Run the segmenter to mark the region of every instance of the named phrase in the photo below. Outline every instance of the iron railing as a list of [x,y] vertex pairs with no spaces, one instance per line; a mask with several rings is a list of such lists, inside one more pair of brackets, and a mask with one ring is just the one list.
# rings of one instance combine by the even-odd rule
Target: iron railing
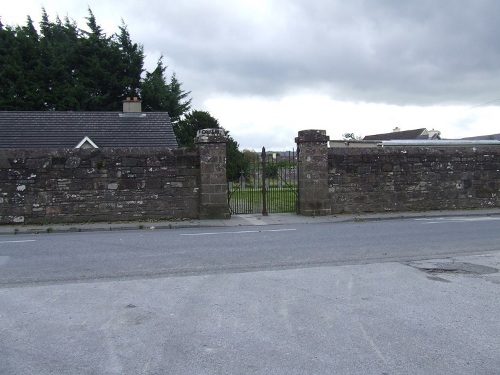
[[297,187],[298,183],[297,156],[295,150],[282,152],[267,152],[264,147],[261,154],[253,153],[246,153],[245,170],[241,170],[238,181],[230,181],[228,186],[229,202],[231,213],[235,214],[256,213],[261,213],[266,216],[269,213],[292,212],[296,212],[297,208]]

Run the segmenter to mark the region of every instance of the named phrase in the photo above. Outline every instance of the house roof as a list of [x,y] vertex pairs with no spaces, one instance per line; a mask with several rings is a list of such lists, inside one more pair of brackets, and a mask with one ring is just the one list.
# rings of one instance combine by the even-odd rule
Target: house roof
[[492,134],[490,135],[476,136],[472,137],[462,138],[464,140],[500,140],[500,134]]
[[421,128],[419,129],[410,130],[402,131],[396,131],[388,133],[378,134],[365,136],[362,140],[399,140],[422,139],[428,139],[428,134],[426,128]]
[[74,112],[44,111],[0,111],[0,148],[75,148],[86,138],[99,147],[156,147],[177,148],[177,143],[169,116],[166,112],[140,112],[134,113],[112,112]]

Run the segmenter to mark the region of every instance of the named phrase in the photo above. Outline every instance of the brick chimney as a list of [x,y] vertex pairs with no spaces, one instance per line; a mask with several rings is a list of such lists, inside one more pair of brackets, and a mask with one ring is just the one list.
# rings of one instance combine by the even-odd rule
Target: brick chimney
[[142,113],[141,102],[137,97],[133,97],[133,99],[132,100],[129,96],[123,102],[123,112],[126,113]]

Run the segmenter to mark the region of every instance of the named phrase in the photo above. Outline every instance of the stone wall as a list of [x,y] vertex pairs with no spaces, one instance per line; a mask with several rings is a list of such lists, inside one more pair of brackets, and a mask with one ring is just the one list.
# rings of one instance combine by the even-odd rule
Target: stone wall
[[[192,219],[225,219],[230,217],[225,176],[226,172],[226,137],[222,133],[206,130],[200,132],[196,138],[197,148],[188,149],[138,148],[68,149],[0,150],[0,224],[25,223],[73,223],[107,221]],[[296,140],[299,152],[299,200],[298,212],[302,215],[396,211],[414,211],[448,209],[470,209],[500,207],[500,147],[459,147],[353,148],[328,148],[326,132],[321,130],[300,131]]]
[[61,149],[14,150],[4,149],[0,151],[0,224],[23,223],[62,223],[140,220],[159,220],[193,218],[198,218],[200,198],[200,157],[197,149],[129,148],[104,148],[91,150]]
[[500,207],[500,148],[468,147],[449,147],[437,148],[408,147],[404,148],[375,148],[371,149],[349,148],[328,148],[328,169],[329,173],[328,188],[332,213],[350,213],[396,211],[413,211],[451,209],[471,209]]

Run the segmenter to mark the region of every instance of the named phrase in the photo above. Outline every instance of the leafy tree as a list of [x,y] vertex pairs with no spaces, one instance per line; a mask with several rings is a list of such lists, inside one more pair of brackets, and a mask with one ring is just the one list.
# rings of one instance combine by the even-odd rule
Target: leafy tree
[[255,151],[254,150],[244,149],[242,152],[246,160],[247,160],[253,163],[259,163],[261,160],[261,155]]
[[176,135],[178,143],[180,147],[194,147],[194,140],[199,130],[206,129],[222,129],[228,138],[227,149],[227,167],[226,165],[228,179],[233,180],[237,179],[241,171],[246,169],[246,163],[243,153],[239,149],[238,143],[229,135],[229,131],[220,126],[219,121],[208,112],[204,111],[195,110],[185,115],[184,119],[181,120],[173,125],[174,132]]
[[227,161],[226,165],[227,175],[228,180],[233,181],[237,180],[242,172],[248,171],[248,161],[246,161],[243,154],[239,149],[239,144],[230,136],[228,131],[226,131],[226,135],[229,137],[227,145]]
[[353,133],[345,133],[341,136],[343,136],[343,140],[349,141],[352,140],[360,140],[363,138],[359,135],[357,136]]
[[178,122],[173,124],[173,129],[177,139],[178,145],[181,147],[194,147],[194,140],[199,130],[206,129],[220,129],[221,127],[218,120],[205,111],[194,110],[187,114],[186,114],[184,118]]

